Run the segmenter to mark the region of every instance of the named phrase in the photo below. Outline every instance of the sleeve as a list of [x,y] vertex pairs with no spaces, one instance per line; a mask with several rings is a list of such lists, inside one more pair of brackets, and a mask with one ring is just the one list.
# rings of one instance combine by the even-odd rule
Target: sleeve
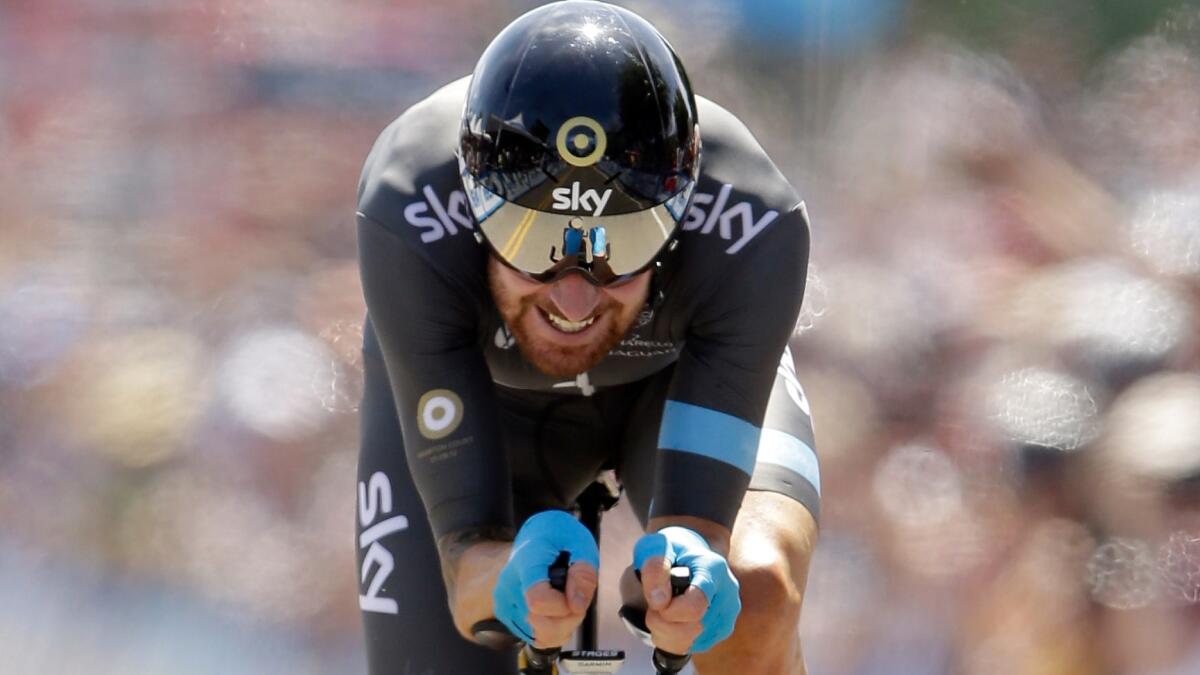
[[820,523],[820,466],[811,411],[807,397],[797,377],[795,364],[789,348],[784,349],[767,407],[756,462],[749,489],[774,492],[790,497],[807,508],[816,522]]
[[650,517],[691,515],[732,527],[755,466],[763,420],[781,356],[793,331],[802,301],[807,268],[809,237],[807,220],[802,203],[789,211],[774,227],[737,258],[738,274],[711,274],[708,292],[701,295],[668,393],[659,434],[659,454]]
[[490,526],[511,527],[513,522],[509,463],[500,439],[490,374],[476,338],[477,312],[469,292],[451,281],[398,236],[361,213],[358,217],[359,256],[365,299],[396,402],[408,464],[436,537],[465,528]]

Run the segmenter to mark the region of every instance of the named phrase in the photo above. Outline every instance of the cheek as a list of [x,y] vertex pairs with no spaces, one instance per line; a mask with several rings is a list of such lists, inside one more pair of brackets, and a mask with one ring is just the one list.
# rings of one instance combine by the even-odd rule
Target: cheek
[[606,293],[609,299],[626,310],[639,308],[646,301],[649,284],[648,279],[639,279],[619,287],[607,290]]
[[536,312],[535,307],[537,303],[533,294],[523,294],[514,290],[510,290],[506,301],[507,313],[510,315],[505,318],[508,320],[527,320],[533,317]]
[[541,284],[531,282],[496,262],[492,262],[489,271],[489,280],[492,292],[498,305],[515,311],[534,302],[537,294],[541,289]]

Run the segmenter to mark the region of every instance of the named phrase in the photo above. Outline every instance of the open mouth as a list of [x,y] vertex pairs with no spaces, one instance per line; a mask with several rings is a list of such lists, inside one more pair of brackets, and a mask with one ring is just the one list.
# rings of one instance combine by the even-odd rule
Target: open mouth
[[597,317],[594,315],[582,321],[571,321],[554,313],[539,307],[539,311],[553,327],[561,332],[569,334],[574,334],[582,332],[594,323]]

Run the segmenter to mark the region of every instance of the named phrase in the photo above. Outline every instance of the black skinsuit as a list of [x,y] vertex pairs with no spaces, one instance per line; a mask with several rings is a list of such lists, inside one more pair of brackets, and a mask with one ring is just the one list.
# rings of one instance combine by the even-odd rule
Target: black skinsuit
[[358,514],[360,590],[372,674],[514,673],[511,655],[499,655],[461,640],[451,623],[434,538],[466,528],[519,525],[530,513],[567,506],[605,468],[616,469],[638,517],[696,515],[731,527],[746,489],[769,490],[790,496],[818,515],[819,478],[808,406],[786,349],[803,297],[809,242],[808,220],[797,195],[740,121],[720,106],[696,97],[704,144],[700,180],[674,249],[654,281],[657,291],[623,341],[593,369],[570,381],[544,375],[523,358],[494,306],[485,278],[488,248],[476,238],[454,153],[467,79],[447,85],[388,125],[367,159],[359,189],[358,229],[361,269],[368,308]]

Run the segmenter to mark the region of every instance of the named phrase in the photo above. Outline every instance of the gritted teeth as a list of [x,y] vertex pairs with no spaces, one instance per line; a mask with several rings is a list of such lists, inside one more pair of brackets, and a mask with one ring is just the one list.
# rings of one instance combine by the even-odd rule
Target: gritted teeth
[[581,331],[589,326],[594,322],[596,317],[592,316],[583,321],[571,321],[552,312],[543,310],[543,312],[550,322],[558,329],[567,333],[576,333]]

